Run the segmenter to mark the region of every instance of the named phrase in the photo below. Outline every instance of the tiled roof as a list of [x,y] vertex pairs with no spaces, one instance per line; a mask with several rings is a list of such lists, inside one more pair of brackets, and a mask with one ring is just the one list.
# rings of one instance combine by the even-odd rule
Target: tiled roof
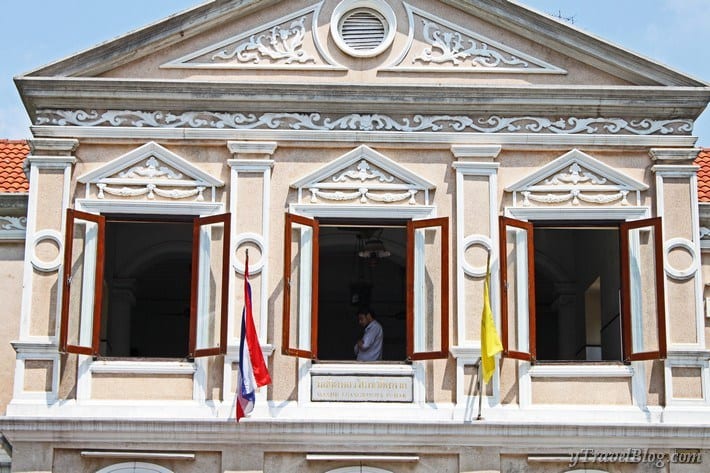
[[23,163],[29,152],[29,144],[24,140],[8,140],[2,139],[0,142],[0,193],[28,193],[29,183],[23,170]]
[[698,196],[699,202],[710,202],[710,148],[702,148],[695,160],[695,164],[700,166],[697,176],[698,176]]

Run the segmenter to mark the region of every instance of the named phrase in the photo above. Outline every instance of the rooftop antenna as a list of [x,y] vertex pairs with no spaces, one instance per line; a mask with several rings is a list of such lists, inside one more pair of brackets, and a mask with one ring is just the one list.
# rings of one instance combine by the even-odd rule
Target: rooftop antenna
[[558,9],[557,13],[550,15],[560,20],[563,20],[573,24],[575,23],[575,16],[566,16],[562,14],[561,10]]

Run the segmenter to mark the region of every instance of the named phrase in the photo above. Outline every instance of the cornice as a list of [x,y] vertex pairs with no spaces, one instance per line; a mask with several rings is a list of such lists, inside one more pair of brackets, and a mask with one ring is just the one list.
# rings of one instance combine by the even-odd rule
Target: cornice
[[78,140],[72,139],[41,139],[37,138],[35,139],[29,140],[30,150],[31,156],[32,154],[41,155],[69,155],[78,149],[79,144]]
[[15,211],[20,210],[24,214],[26,213],[28,201],[28,193],[0,193],[0,212],[10,210]]
[[348,445],[355,451],[368,445],[378,445],[383,442],[400,448],[421,445],[434,448],[431,439],[441,439],[439,448],[446,449],[458,445],[503,445],[520,448],[558,447],[563,448],[588,447],[590,441],[597,447],[623,447],[643,445],[649,448],[696,448],[707,441],[707,427],[703,425],[624,424],[602,423],[595,425],[570,423],[566,425],[554,424],[487,422],[459,423],[433,423],[345,421],[251,420],[237,424],[226,419],[201,421],[154,420],[7,418],[0,419],[0,429],[10,441],[61,441],[64,445],[76,443],[90,442],[94,445],[122,441],[133,442],[136,438],[165,443],[190,443],[197,449],[217,443],[229,443],[300,446],[316,443],[326,445],[348,439]]
[[541,113],[604,116],[614,115],[675,118],[697,118],[710,100],[710,87],[538,85],[513,86],[481,85],[434,85],[319,83],[172,81],[132,79],[61,78],[28,77],[17,79],[18,87],[33,122],[37,109],[114,109],[186,111],[197,110],[228,112],[236,111],[263,112],[277,110],[281,112],[304,112],[304,107],[324,113],[346,110],[351,113],[418,113],[469,112],[477,109],[495,113]]
[[[107,139],[131,144],[138,140],[195,140],[220,146],[227,140],[251,140],[278,141],[280,146],[286,146],[288,142],[297,143],[308,142],[312,144],[326,146],[334,142],[398,144],[413,145],[413,136],[411,132],[341,130],[327,131],[299,130],[199,128],[169,128],[116,126],[32,126],[33,136],[78,138],[85,142],[103,142]],[[493,133],[449,132],[416,132],[416,145],[449,149],[452,144],[473,145],[500,145],[510,149],[554,149],[567,150],[571,147],[584,147],[589,150],[611,148],[686,147],[694,146],[698,138],[690,135],[667,135],[593,134],[586,133],[566,134],[538,133]]]

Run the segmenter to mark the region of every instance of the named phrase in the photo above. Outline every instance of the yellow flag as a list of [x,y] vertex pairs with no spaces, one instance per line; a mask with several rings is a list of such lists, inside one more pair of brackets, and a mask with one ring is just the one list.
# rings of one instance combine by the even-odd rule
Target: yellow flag
[[499,336],[497,332],[490,305],[489,285],[490,275],[490,266],[488,266],[484,287],[484,296],[481,327],[481,353],[482,373],[484,384],[489,382],[495,370],[495,356],[503,350],[502,344]]

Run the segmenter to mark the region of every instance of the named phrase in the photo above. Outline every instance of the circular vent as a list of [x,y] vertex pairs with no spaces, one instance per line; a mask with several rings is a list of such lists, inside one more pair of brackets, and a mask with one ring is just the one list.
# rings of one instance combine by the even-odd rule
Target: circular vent
[[387,31],[387,26],[384,19],[375,11],[371,9],[357,9],[346,14],[341,20],[339,29],[340,35],[347,46],[352,49],[358,51],[370,51],[375,49],[381,45],[385,39]]
[[349,55],[357,57],[373,57],[381,53],[392,43],[396,29],[396,19],[393,11],[390,6],[380,0],[344,0],[335,8],[331,22],[331,33],[338,47]]

